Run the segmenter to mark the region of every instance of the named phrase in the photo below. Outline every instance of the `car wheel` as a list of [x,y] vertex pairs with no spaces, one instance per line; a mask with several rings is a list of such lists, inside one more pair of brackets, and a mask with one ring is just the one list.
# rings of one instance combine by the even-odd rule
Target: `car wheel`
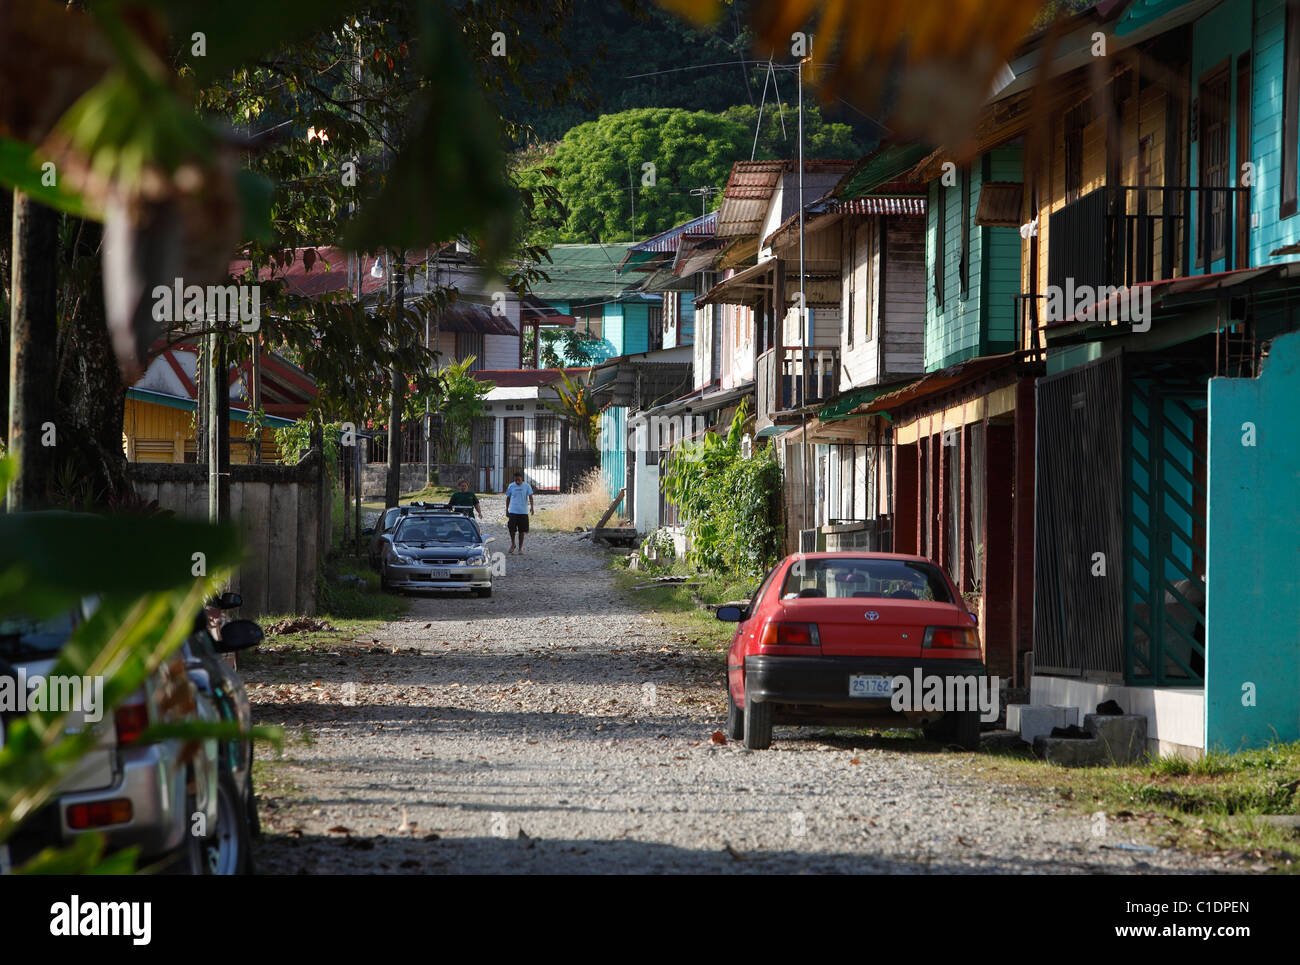
[[381,583],[381,590],[385,592],[393,592],[388,576],[386,565],[381,565],[380,569]]
[[772,741],[772,707],[770,703],[760,703],[752,700],[746,685],[745,705],[743,715],[743,745],[750,750],[760,750],[769,748]]
[[238,793],[233,775],[224,768],[219,775],[217,820],[212,832],[202,843],[209,873],[217,875],[238,875],[247,873],[249,864],[249,829],[243,799]]
[[980,725],[979,712],[974,710],[955,712],[950,740],[963,749],[970,751],[978,750],[980,743]]
[[492,595],[492,588],[487,588],[483,589],[476,590],[476,595],[482,598],[490,598]]
[[728,681],[727,685],[727,699],[728,703],[726,733],[727,737],[732,740],[741,740],[744,736],[744,711],[736,705]]
[[160,873],[164,875],[195,876],[211,874],[204,850],[202,840],[191,831],[190,816],[198,812],[197,797],[193,790],[188,790],[185,799],[185,844],[160,866]]

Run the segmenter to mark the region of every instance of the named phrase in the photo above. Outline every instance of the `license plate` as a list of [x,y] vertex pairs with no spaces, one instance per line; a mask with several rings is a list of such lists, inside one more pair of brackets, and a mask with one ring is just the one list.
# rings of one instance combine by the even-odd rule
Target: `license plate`
[[430,579],[434,581],[444,581],[450,579],[450,573],[448,569],[433,569],[430,574]]
[[849,675],[849,693],[850,697],[871,698],[887,698],[893,695],[893,678],[879,675]]

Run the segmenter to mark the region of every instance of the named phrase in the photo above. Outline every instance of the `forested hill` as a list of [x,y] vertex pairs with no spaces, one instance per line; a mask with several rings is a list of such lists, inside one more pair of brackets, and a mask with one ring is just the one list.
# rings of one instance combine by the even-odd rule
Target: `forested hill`
[[[545,91],[556,85],[574,64],[586,65],[590,84],[561,103],[541,110],[516,96],[505,112],[511,119],[534,127],[541,142],[556,141],[576,125],[605,114],[636,108],[665,107],[720,113],[735,105],[758,105],[763,100],[767,66],[755,64],[750,26],[750,0],[739,0],[724,8],[723,18],[710,29],[697,30],[652,2],[638,3],[633,11],[612,0],[576,0],[575,10],[562,27],[566,62],[544,57],[528,71],[530,83]],[[870,119],[845,104],[821,105],[824,120],[851,125],[855,141],[865,146],[877,140],[880,131]],[[776,72],[777,90],[769,84],[765,98],[769,105],[778,98],[790,104],[796,100],[794,77],[788,72]],[[773,51],[776,62],[790,62],[789,51]]]

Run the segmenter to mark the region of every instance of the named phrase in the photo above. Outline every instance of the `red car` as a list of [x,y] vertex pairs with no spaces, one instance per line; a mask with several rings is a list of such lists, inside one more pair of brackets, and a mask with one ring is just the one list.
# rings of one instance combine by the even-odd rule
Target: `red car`
[[922,726],[930,737],[956,743],[970,750],[979,745],[980,709],[893,709],[895,681],[901,675],[918,682],[933,676],[953,685],[974,684],[986,673],[974,618],[943,569],[925,557],[880,553],[811,553],[788,556],[769,573],[748,605],[719,607],[717,619],[739,624],[727,654],[728,736],[755,750],[770,747],[773,723]]

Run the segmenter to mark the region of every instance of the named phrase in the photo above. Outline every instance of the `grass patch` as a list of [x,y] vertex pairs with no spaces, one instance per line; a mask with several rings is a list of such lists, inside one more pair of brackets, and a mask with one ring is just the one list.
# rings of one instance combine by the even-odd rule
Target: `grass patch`
[[354,620],[390,620],[399,618],[409,610],[409,603],[405,598],[384,592],[380,587],[380,576],[370,568],[365,560],[354,557],[339,557],[330,561],[318,590],[318,609],[320,617],[331,622]]
[[[365,562],[354,557],[331,558],[325,575],[318,586],[318,614],[311,619],[331,629],[308,629],[277,633],[267,628],[294,618],[296,614],[266,614],[257,621],[267,630],[266,642],[260,647],[240,655],[240,665],[257,666],[274,654],[286,649],[303,650],[334,646],[360,639],[368,643],[378,636],[381,627],[404,616],[409,608],[409,599],[381,591],[378,575],[369,569]],[[357,578],[341,582],[338,578],[345,575]]]
[[304,790],[289,777],[287,762],[281,759],[255,758],[253,762],[253,783],[259,798],[273,797],[279,799],[301,797]]
[[[594,527],[608,509],[611,498],[603,482],[600,469],[592,469],[582,480],[579,486],[554,507],[536,514],[534,521],[537,526],[545,529],[572,532],[580,527],[587,528]],[[615,526],[619,519],[617,514],[610,520]]]
[[1196,761],[1170,756],[1131,766],[1064,769],[1033,758],[1026,749],[1003,749],[972,758],[966,765],[985,780],[1012,783],[1040,790],[1084,815],[1104,811],[1115,827],[1145,827],[1155,843],[1203,852],[1233,852],[1285,872],[1300,872],[1300,835],[1295,830],[1270,826],[1258,820],[1264,814],[1300,815],[1300,744],[1281,744],[1237,754],[1209,754]]
[[[404,505],[413,501],[432,502],[446,502],[453,491],[451,487],[439,485],[432,485],[413,492],[399,494],[399,505]],[[362,500],[363,519],[365,513],[382,512],[386,507],[386,500],[382,498]],[[479,494],[482,500],[484,494]]]
[[[667,626],[687,636],[693,644],[712,650],[724,650],[734,636],[735,625],[718,621],[710,610],[704,609],[701,604],[715,604],[749,598],[757,587],[755,582],[692,572],[685,564],[678,562],[670,566],[633,571],[612,563],[616,583],[619,590],[641,610],[659,619]],[[685,576],[691,585],[672,583],[638,589],[632,588],[663,575]]]

